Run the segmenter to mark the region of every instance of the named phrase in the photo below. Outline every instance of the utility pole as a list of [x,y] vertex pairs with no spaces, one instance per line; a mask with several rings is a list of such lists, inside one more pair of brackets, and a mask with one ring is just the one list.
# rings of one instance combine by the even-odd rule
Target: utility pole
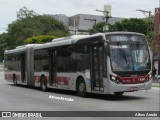
[[106,18],[106,24],[108,24],[109,17],[110,18],[112,17],[110,16],[109,16],[109,12],[107,11],[103,11],[95,9],[97,10],[95,11],[106,13],[105,20]]

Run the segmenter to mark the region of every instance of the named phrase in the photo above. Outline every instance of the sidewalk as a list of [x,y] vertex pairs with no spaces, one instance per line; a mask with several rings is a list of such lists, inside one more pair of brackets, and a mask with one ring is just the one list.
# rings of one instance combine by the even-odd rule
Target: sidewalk
[[160,83],[157,82],[157,80],[153,80],[152,85],[152,87],[160,87]]

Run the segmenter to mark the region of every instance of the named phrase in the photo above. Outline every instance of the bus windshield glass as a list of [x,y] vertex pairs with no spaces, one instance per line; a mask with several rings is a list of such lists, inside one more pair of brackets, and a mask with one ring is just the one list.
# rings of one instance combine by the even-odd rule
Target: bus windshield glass
[[[128,36],[122,35],[124,36],[116,37],[114,36],[112,39],[114,38],[118,40],[111,40],[110,45],[110,55],[112,70],[115,71],[137,71],[150,70],[150,59],[148,47],[145,40],[144,36],[133,36],[133,35]],[[140,41],[137,40],[139,39]]]

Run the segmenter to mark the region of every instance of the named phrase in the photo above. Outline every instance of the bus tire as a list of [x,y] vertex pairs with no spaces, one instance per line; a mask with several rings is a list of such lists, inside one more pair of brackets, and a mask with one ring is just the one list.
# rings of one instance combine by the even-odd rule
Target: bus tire
[[119,96],[123,95],[125,93],[123,92],[115,92],[114,95]]
[[47,90],[47,85],[45,76],[42,76],[41,79],[41,83],[40,81],[41,85],[41,90],[46,92]]
[[13,76],[13,81],[14,85],[17,85],[17,81],[15,73]]
[[78,95],[82,97],[85,97],[86,95],[86,85],[83,78],[79,78],[76,86],[76,90]]

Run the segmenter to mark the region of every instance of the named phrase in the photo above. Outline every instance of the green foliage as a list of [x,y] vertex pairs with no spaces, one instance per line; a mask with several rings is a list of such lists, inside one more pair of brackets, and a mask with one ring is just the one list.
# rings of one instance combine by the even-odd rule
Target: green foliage
[[[24,44],[24,40],[33,36],[44,35],[52,35],[56,37],[61,37],[69,35],[69,31],[68,30],[64,25],[63,23],[55,19],[51,16],[43,15],[39,15],[35,13],[35,12],[24,7],[25,8],[20,9],[20,10],[17,14],[17,20],[8,25],[8,37],[7,42],[9,47],[10,45],[10,48],[14,48],[16,46]],[[60,32],[56,33],[58,32],[56,31],[62,31]]]
[[95,25],[93,25],[92,29],[89,29],[89,33],[92,34],[99,32],[103,32],[103,26],[107,25],[106,24],[105,22],[100,22]]
[[68,36],[70,34],[67,32],[65,32],[61,30],[56,30],[54,31],[49,33],[49,35],[52,35],[56,37],[56,38]]
[[[148,26],[149,23],[142,19],[132,18],[130,19],[125,19],[121,21],[117,22],[113,25],[110,25],[109,23],[109,30],[110,32],[115,31],[126,31],[133,32],[137,32],[145,34],[147,34],[147,30]],[[98,23],[92,27],[93,28],[89,31],[92,31],[103,32],[103,26],[107,25],[106,24],[105,22],[101,22],[99,23]]]
[[121,31],[136,32],[146,34],[147,34],[147,28],[148,26],[146,22],[144,22],[146,21],[142,19],[132,18],[130,19],[125,19],[121,21],[117,22],[113,25],[111,25],[111,30],[109,31]]
[[155,32],[151,31],[149,31],[146,36],[146,37],[148,41],[149,46],[153,47],[154,46],[153,39],[154,41]]
[[56,38],[54,36],[46,35],[39,35],[41,36],[37,36],[29,38],[25,40],[24,41],[25,44],[30,44],[37,43],[41,44],[39,43],[44,43],[52,41],[52,39]]
[[22,8],[17,12],[17,17],[18,19],[22,19],[28,17],[32,17],[36,15],[39,15],[32,10],[29,10],[25,7]]
[[[8,25],[7,33],[1,34],[0,35],[0,50],[2,51],[0,55],[0,60],[3,59],[3,54],[4,50],[8,49],[12,49],[20,45],[22,45],[28,43],[23,41],[27,39],[27,38],[31,38],[37,36],[42,36],[40,37],[36,37],[36,43],[47,42],[53,37],[49,37],[50,36],[54,36],[54,38],[60,37],[64,37],[69,35],[69,31],[65,25],[61,22],[55,19],[51,16],[45,15],[39,15],[32,10],[28,10],[26,7],[22,7],[17,13],[17,20],[13,21],[12,23]],[[47,37],[43,37],[46,35],[50,35]],[[28,42],[34,43],[32,38],[33,41]],[[38,40],[39,39],[41,40]]]
[[[24,40],[33,36],[44,35],[52,35],[56,37],[63,37],[69,35],[69,31],[67,29],[63,24],[63,23],[55,19],[51,16],[41,15],[35,15],[37,16],[27,17],[20,20],[17,20],[8,26],[8,34],[11,38],[10,40],[9,38],[9,43],[11,43],[11,48],[13,44],[13,46],[22,45]],[[58,32],[59,31],[61,32]]]
[[2,33],[1,35],[0,33],[0,52],[1,50],[0,55],[0,62],[3,60],[5,48],[6,50],[8,47],[5,41],[9,38],[8,37],[6,33]]

